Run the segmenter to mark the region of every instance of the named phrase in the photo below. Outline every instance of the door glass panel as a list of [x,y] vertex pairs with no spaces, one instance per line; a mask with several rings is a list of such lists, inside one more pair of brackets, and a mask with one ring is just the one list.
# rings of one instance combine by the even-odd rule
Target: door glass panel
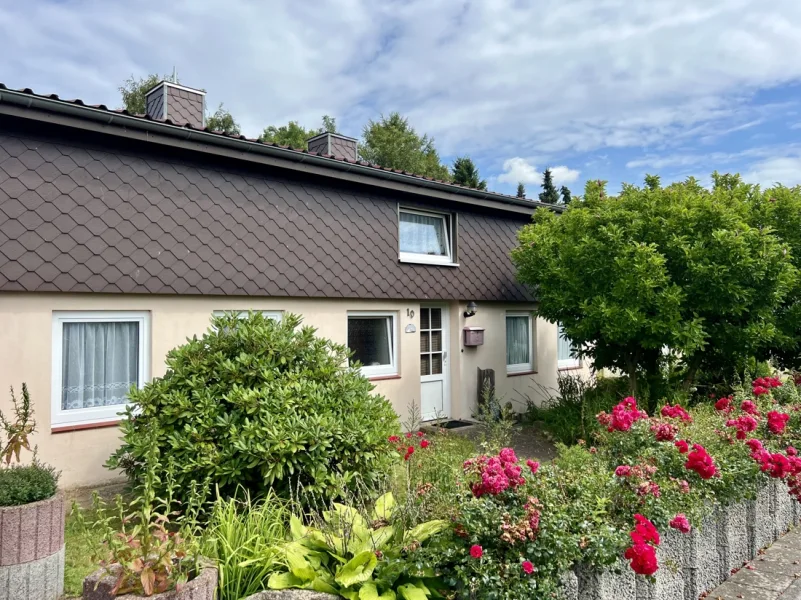
[[430,339],[431,333],[423,331],[420,335],[420,352],[430,352]]
[[432,374],[437,375],[442,374],[442,354],[431,354],[431,364]]
[[442,351],[442,331],[432,331],[430,335],[431,335],[431,351]]
[[421,330],[426,330],[430,329],[429,310],[428,308],[421,308],[421,312],[420,316],[421,324],[420,326]]
[[421,375],[425,376],[431,374],[431,356],[428,354],[422,354],[421,357]]
[[[442,309],[437,308],[433,308],[429,310],[431,314],[431,322],[430,329],[434,330],[437,329],[442,329]],[[427,329],[430,327],[424,327]]]

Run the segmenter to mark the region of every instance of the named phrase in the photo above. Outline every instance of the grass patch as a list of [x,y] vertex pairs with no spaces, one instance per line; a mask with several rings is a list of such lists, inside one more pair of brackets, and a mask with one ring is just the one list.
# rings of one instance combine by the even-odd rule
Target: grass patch
[[[65,548],[64,591],[66,598],[80,597],[82,593],[83,579],[99,567],[93,558],[102,548],[102,540],[98,532],[95,538],[80,531],[77,525],[77,517],[72,513],[66,518],[65,533]],[[76,508],[73,510],[83,510],[88,521],[90,511]]]

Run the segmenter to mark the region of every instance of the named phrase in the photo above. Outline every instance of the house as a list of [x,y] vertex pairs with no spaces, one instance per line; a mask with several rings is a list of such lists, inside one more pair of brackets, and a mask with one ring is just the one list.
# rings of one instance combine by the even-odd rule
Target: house
[[[350,346],[379,393],[384,394],[403,418],[414,401],[426,417],[469,418],[477,402],[479,369],[494,369],[497,394],[509,400],[525,401],[539,386],[554,387],[559,368],[578,368],[553,324],[534,318],[535,297],[516,281],[509,253],[516,243],[516,231],[544,204],[459,186],[359,162],[354,139],[328,132],[312,139],[306,152],[204,130],[205,99],[202,91],[164,81],[147,94],[147,116],[0,86],[0,383],[4,389],[28,382],[39,426],[35,439],[41,458],[61,469],[63,486],[92,485],[112,476],[101,466],[118,443],[118,413],[130,386],[163,374],[166,351],[208,328],[212,312],[259,310],[277,318],[287,312],[298,313],[322,335]],[[8,410],[9,397],[1,395],[0,408]]]

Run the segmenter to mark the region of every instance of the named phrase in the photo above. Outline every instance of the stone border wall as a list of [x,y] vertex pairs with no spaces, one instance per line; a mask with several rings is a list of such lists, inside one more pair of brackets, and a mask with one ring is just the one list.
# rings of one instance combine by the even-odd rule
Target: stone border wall
[[[199,575],[182,586],[180,590],[172,590],[151,596],[151,600],[215,600],[218,580],[218,571],[216,567],[208,566],[203,568]],[[141,600],[142,596],[128,594],[117,596],[111,592],[117,580],[104,569],[99,569],[86,577],[83,582],[83,600]]]
[[801,520],[801,505],[789,495],[786,483],[772,479],[758,494],[756,499],[718,508],[688,534],[682,534],[672,529],[661,534],[662,541],[657,550],[659,566],[654,583],[648,578],[636,575],[622,559],[615,569],[599,571],[585,565],[578,565],[571,571],[564,574],[562,582],[563,599],[569,600],[697,600],[700,595],[713,589],[729,578],[733,570],[742,567],[745,562],[756,557],[759,550],[769,545]]
[[43,501],[23,505],[0,508],[0,600],[56,600],[62,596],[64,576],[64,527],[65,511],[63,494],[59,491],[55,496]]

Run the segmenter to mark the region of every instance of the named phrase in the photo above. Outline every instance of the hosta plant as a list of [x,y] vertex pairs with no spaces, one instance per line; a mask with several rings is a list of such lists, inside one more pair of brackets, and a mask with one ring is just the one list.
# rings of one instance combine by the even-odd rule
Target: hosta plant
[[339,595],[350,600],[424,600],[432,595],[431,583],[435,583],[435,570],[415,565],[414,555],[430,539],[448,528],[449,524],[442,520],[429,521],[407,530],[393,522],[394,497],[390,493],[380,496],[370,514],[364,514],[352,507],[334,503],[331,510],[323,512],[321,526],[305,526],[298,517],[292,516],[290,525],[292,539],[284,548],[286,571],[273,574],[268,582],[271,589],[302,588]]

